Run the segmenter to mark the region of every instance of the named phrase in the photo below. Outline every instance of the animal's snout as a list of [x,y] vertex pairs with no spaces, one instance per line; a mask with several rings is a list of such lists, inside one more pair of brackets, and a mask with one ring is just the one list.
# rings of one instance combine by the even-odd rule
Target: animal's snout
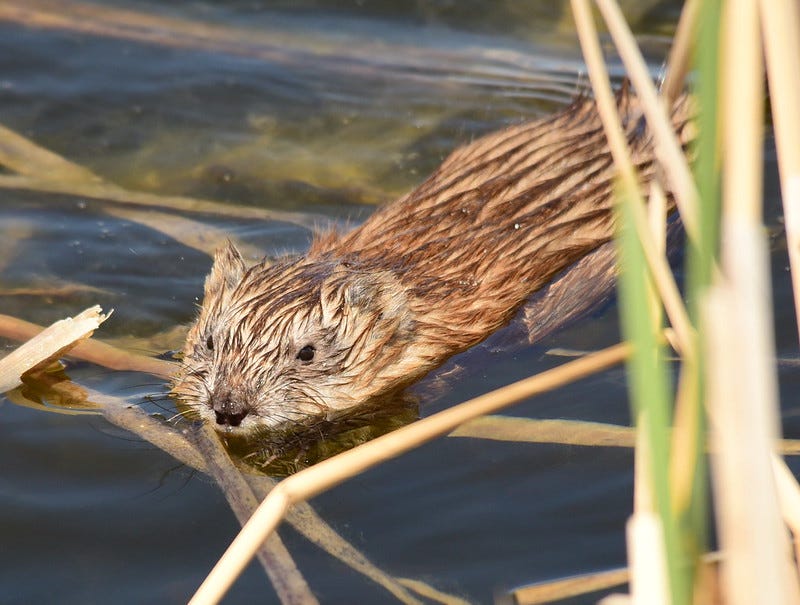
[[247,415],[247,411],[243,411],[238,413],[221,412],[214,409],[217,424],[221,425],[225,425],[233,427],[238,427],[243,419]]
[[216,424],[229,427],[238,427],[241,423],[248,413],[247,407],[229,391],[217,394],[212,399],[212,408],[215,414]]

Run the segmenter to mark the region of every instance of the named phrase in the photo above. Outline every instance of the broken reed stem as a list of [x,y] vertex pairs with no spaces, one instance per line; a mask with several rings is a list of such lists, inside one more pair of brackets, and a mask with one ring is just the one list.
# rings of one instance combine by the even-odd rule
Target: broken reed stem
[[219,601],[247,564],[264,539],[275,529],[293,503],[306,500],[370,468],[451,431],[464,422],[502,409],[525,398],[551,390],[620,363],[628,354],[628,345],[619,344],[476,398],[397,430],[324,461],[281,481],[265,499],[199,588],[191,602],[195,604],[215,603]]
[[56,322],[47,328],[41,329],[22,345],[0,360],[0,393],[10,390],[20,384],[20,378],[24,373],[75,346],[75,343],[89,337],[92,333],[111,313],[103,315],[99,306],[95,306],[85,310],[73,318],[67,318]]
[[[166,379],[170,379],[177,369],[177,363],[150,357],[126,351],[94,339],[86,339],[78,343],[68,351],[68,356],[87,361],[103,367],[121,371],[135,371],[147,373]],[[42,326],[7,315],[0,314],[0,336],[19,341],[25,341],[33,338],[44,330]]]

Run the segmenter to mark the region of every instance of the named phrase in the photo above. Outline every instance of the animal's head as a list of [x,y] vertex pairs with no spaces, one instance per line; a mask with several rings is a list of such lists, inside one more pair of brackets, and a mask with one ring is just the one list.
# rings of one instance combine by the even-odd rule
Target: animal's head
[[237,250],[230,243],[217,252],[212,270],[205,282],[205,293],[200,313],[186,340],[182,370],[177,377],[172,391],[203,418],[221,430],[246,435],[315,418],[327,418],[408,382],[407,351],[413,347],[414,321],[406,303],[406,294],[396,278],[388,271],[371,271],[354,263],[326,260],[311,261],[303,258],[260,264],[248,269]]

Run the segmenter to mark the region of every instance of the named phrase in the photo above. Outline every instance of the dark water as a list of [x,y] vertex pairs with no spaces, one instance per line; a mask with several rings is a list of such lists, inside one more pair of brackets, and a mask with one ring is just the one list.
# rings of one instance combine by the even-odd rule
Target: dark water
[[[0,22],[0,123],[130,189],[189,195],[267,208],[305,211],[342,221],[359,221],[378,202],[410,189],[454,147],[480,133],[563,106],[582,84],[578,44],[558,2],[470,2],[364,3],[240,2],[126,3],[126,9],[209,23],[242,33],[222,44],[181,45],[172,38],[153,42]],[[396,576],[417,578],[476,602],[490,602],[494,594],[516,585],[625,564],[624,524],[632,506],[631,452],[623,449],[511,444],[469,439],[441,439],[369,472],[313,500],[315,510],[378,565]],[[0,397],[0,603],[179,603],[187,600],[239,528],[221,494],[211,482],[96,416],[69,416],[20,407]],[[176,337],[154,338],[191,319],[210,259],[157,231],[105,212],[105,203],[79,197],[0,188],[1,286],[6,289],[69,283],[93,287],[67,295],[0,295],[0,312],[45,324],[97,303],[116,311],[98,335],[155,353],[180,344]],[[434,403],[422,407],[425,414],[562,362],[545,352],[552,347],[596,349],[618,341],[616,310],[612,306],[535,346],[517,353],[471,353],[464,360],[471,367]],[[628,408],[623,370],[616,369],[514,407],[514,415],[628,423]],[[282,534],[314,591],[327,603],[390,602],[388,594],[287,529]],[[767,189],[773,226],[776,333],[780,356],[797,358],[797,345],[782,235],[778,227],[774,158],[769,157]],[[222,228],[272,254],[305,248],[310,233],[297,225],[191,214],[186,216]],[[75,382],[137,402],[162,388],[146,375],[114,372],[74,361],[66,371]],[[662,2],[636,24],[656,72],[677,16],[676,3]],[[253,566],[234,587],[226,603],[277,602],[261,570]],[[786,436],[798,436],[796,368],[784,364],[781,373]]]

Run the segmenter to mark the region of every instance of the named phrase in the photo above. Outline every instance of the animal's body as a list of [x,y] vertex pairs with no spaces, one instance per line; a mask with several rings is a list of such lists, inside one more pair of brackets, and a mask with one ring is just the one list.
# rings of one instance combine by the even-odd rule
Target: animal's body
[[[556,115],[485,136],[453,152],[429,178],[409,194],[378,209],[365,223],[345,235],[331,233],[317,239],[305,255],[247,266],[231,244],[218,251],[206,283],[201,311],[187,338],[182,371],[176,378],[173,392],[221,430],[247,434],[343,412],[414,382],[455,354],[473,346],[509,322],[528,298],[566,268],[611,239],[614,229],[612,207],[615,170],[594,101],[581,98]],[[635,96],[620,94],[619,110],[643,185],[655,178],[653,145]],[[686,102],[680,102],[673,115],[676,130],[686,139]]]

